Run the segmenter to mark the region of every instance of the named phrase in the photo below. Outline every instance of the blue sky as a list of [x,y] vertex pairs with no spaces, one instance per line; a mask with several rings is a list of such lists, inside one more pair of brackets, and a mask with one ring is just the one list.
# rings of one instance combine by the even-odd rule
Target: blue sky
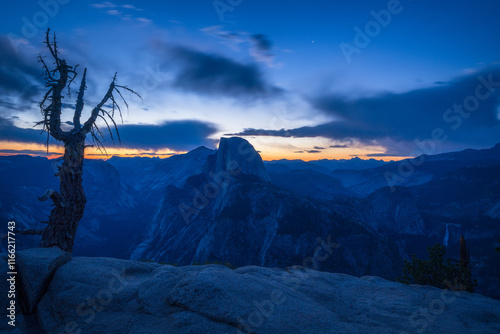
[[[130,109],[123,117],[121,150],[106,141],[111,153],[130,154],[155,153],[161,156],[189,150],[201,145],[215,148],[220,137],[226,135],[244,136],[259,150],[265,159],[286,158],[292,159],[347,158],[354,156],[394,159],[426,153],[435,153],[472,147],[477,148],[490,147],[499,141],[499,88],[494,84],[500,81],[500,44],[494,40],[495,32],[500,31],[500,4],[496,1],[458,1],[454,2],[410,1],[261,1],[257,0],[177,1],[109,1],[44,0],[5,3],[0,27],[0,151],[39,152],[47,139],[31,126],[41,117],[35,103],[42,98],[44,89],[36,56],[44,51],[42,40],[47,27],[55,31],[63,55],[69,62],[89,69],[86,102],[89,107],[98,102],[116,70],[120,84],[131,87],[143,96],[143,101],[129,95]],[[64,115],[69,122],[74,97],[67,97],[68,109]],[[433,141],[433,152],[423,152],[421,143]],[[440,141],[432,137],[436,130],[443,133]],[[477,85],[482,98],[476,97]]]

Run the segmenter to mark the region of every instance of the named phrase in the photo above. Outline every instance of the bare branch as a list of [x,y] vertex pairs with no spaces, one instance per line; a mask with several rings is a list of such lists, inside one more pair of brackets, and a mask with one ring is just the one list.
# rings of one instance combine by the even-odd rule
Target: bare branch
[[[116,122],[114,121],[113,117],[111,117],[107,111],[103,110],[102,111],[109,117],[113,124],[118,138],[120,144],[121,144],[121,140],[118,129]],[[111,135],[112,139],[114,138]]]
[[53,90],[52,86],[46,93],[43,98],[41,102],[39,104],[40,109],[41,107],[42,115],[44,112],[45,107],[44,109],[45,102],[49,99],[50,92],[51,94]]
[[104,139],[104,137],[102,133],[97,125],[93,124],[93,128],[95,133],[96,133],[101,137],[99,138]]
[[[44,70],[44,74],[46,75],[46,79],[48,79],[50,83],[51,82],[53,82],[57,81],[52,77],[51,72],[45,62],[42,56],[43,55],[39,55],[38,60],[39,63],[42,63],[42,67]],[[47,86],[49,83],[46,84],[46,85]]]
[[139,94],[133,90],[127,87],[128,86],[116,85],[116,87],[124,89],[132,93],[137,96],[141,99],[141,101],[143,100],[140,94]]
[[74,128],[78,130],[82,127],[81,126],[80,120],[84,105],[84,100],[83,100],[85,89],[86,91],[86,74],[87,70],[85,67],[78,95],[76,104],[76,108],[73,119],[74,127]]
[[112,141],[114,141],[114,138],[112,132],[106,119],[106,118],[99,114],[98,116],[104,121],[110,134]]
[[17,230],[16,234],[27,235],[40,235],[44,232],[43,231],[42,229],[26,229],[28,230],[18,231]]
[[[16,231],[16,235],[40,235],[44,232],[43,231],[42,229],[26,229],[28,230]],[[8,236],[8,234],[2,234],[1,237],[2,237],[1,240],[3,240],[7,238]]]
[[54,190],[50,189],[47,189],[45,193],[42,196],[38,197],[38,200],[41,201],[45,201],[49,199],[54,193]]
[[118,93],[125,105],[126,105],[127,109],[129,108],[128,104],[119,90],[115,87],[115,91]]
[[47,28],[45,43],[49,49],[50,52],[55,60],[57,67],[59,67],[60,66],[60,62],[57,53],[57,48],[55,36],[55,32],[54,35],[54,46],[55,48],[53,49],[50,42],[50,37],[49,32],[50,34],[50,28]]
[[[40,103],[41,112],[44,117],[44,131],[47,131],[55,139],[59,141],[64,141],[68,138],[68,134],[61,129],[62,91],[67,85],[68,79],[69,77],[68,72],[71,67],[67,65],[65,60],[59,58],[55,33],[53,38],[53,42],[50,41],[50,29],[48,29],[45,38],[45,43],[55,61],[56,67],[54,70],[50,70],[42,56],[39,57],[39,62],[41,62],[46,76],[46,86],[50,88]],[[50,105],[46,107],[45,106],[46,101],[50,101]],[[48,139],[47,141],[47,152],[48,150]],[[58,78],[56,79],[56,74],[58,74]]]
[[[70,87],[73,82],[77,76],[79,74],[76,71],[76,70],[79,65],[76,65],[74,69],[72,70],[67,71],[74,74],[73,75],[70,79],[67,85],[68,92],[68,96],[71,97],[71,92]],[[70,66],[68,66],[68,68],[73,68]]]
[[97,138],[96,132],[102,136],[102,134],[98,128],[94,125],[93,126],[90,132],[93,141],[96,147],[100,152],[106,154],[107,156],[107,152],[104,146],[98,137]]
[[[114,118],[115,105],[119,112],[120,118],[123,124],[123,118],[121,109],[117,102],[116,103],[115,99],[113,95],[110,97],[113,103],[113,107],[111,116],[113,116]],[[128,104],[127,106],[127,111],[128,109]]]
[[115,85],[116,77],[116,72],[113,80],[110,85],[107,92],[101,101],[92,111],[91,115],[88,120],[84,123],[82,130],[83,134],[86,134],[90,132],[95,122],[102,107],[110,98],[114,89]]

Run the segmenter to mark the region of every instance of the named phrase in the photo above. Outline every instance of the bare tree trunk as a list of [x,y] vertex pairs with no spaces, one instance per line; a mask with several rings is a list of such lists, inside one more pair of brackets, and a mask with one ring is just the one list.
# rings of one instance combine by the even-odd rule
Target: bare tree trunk
[[[84,95],[86,88],[86,69],[84,70],[75,106],[73,121],[73,130],[64,132],[61,128],[61,120],[63,91],[66,87],[69,93],[71,84],[77,76],[76,67],[67,65],[66,60],[60,58],[55,35],[51,42],[48,29],[46,34],[45,43],[54,61],[55,69],[50,70],[42,55],[38,56],[44,70],[46,85],[49,88],[39,105],[44,119],[36,125],[43,125],[43,129],[48,132],[47,143],[47,151],[49,146],[49,136],[64,143],[65,149],[62,165],[57,173],[60,183],[60,192],[49,190],[38,199],[42,201],[51,198],[55,206],[50,215],[48,225],[42,233],[41,247],[49,247],[56,246],[71,253],[79,222],[83,216],[86,200],[82,183],[85,142],[86,135],[90,133],[94,142],[100,148],[104,148],[100,139],[104,138],[96,122],[99,117],[104,121],[113,141],[113,133],[108,122],[110,121],[120,142],[120,137],[114,118],[116,109],[121,118],[121,109],[116,100],[114,92],[118,94],[128,109],[128,105],[119,89],[123,89],[140,97],[137,93],[129,88],[117,84],[115,74],[104,97],[98,105],[91,110],[91,115],[82,126],[81,118],[84,107]],[[111,110],[102,109],[110,100]]]
[[474,286],[472,280],[471,270],[470,257],[470,250],[468,249],[466,240],[463,235],[460,238],[460,270],[462,283],[464,291],[473,292]]
[[60,182],[60,193],[55,192],[50,196],[53,201],[55,206],[50,215],[48,225],[45,229],[42,235],[41,247],[48,247],[57,246],[66,251],[72,252],[75,237],[79,222],[83,215],[86,202],[82,181],[85,141],[85,136],[80,132],[76,132],[71,135],[65,143],[65,152],[62,165],[58,174]]

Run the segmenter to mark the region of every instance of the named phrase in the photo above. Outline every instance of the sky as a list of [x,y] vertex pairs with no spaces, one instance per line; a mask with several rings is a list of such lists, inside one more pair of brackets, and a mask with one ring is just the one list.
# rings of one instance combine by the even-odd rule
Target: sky
[[[63,128],[70,131],[77,89],[83,69],[87,67],[86,116],[103,97],[116,71],[119,84],[139,92],[143,100],[131,94],[125,94],[129,107],[117,121],[122,141],[120,146],[105,135],[106,156],[94,148],[86,149],[87,157],[105,158],[113,155],[166,157],[202,146],[216,148],[220,137],[237,136],[245,138],[259,151],[264,159],[348,159],[354,157],[396,160],[407,157],[473,148],[489,148],[500,142],[500,47],[495,34],[500,31],[500,3],[494,0],[441,2],[418,0],[301,1],[221,0],[143,1],[29,0],[20,2],[10,1],[4,4],[0,24],[0,155],[15,154],[46,155],[47,135],[34,125],[42,119],[38,105],[46,91],[38,55],[50,57],[42,42],[48,28],[55,32],[62,57],[80,69],[72,95],[64,97]],[[49,157],[64,151],[59,143],[50,139]]]

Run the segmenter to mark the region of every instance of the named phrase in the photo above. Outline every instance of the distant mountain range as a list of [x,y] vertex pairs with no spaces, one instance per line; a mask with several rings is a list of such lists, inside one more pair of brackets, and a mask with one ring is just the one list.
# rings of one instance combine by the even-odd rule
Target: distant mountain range
[[[438,242],[446,243],[450,256],[458,258],[458,239],[461,233],[469,240],[474,278],[478,280],[478,292],[500,298],[497,288],[500,262],[494,249],[500,236],[500,145],[484,150],[468,150],[387,163],[379,160],[320,160],[316,161],[284,160],[265,162],[248,142],[240,138],[222,138],[218,150],[200,147],[188,153],[164,159],[134,158],[112,158],[106,161],[86,160],[84,175],[84,186],[88,202],[78,232],[74,251],[76,255],[116,257],[158,261],[182,265],[192,263],[223,262],[238,266],[250,264],[277,267],[296,265],[309,265],[321,270],[361,275],[375,275],[393,279],[401,275],[402,261],[414,254],[424,257],[428,246]],[[47,188],[58,188],[52,165],[59,162],[44,158],[24,156],[0,157],[0,220],[14,219],[20,228],[43,228],[52,207],[36,200]],[[35,246],[40,241],[38,237],[19,236],[19,248]],[[389,176],[395,176],[399,182],[391,184]],[[407,166],[415,166],[410,174]]]

